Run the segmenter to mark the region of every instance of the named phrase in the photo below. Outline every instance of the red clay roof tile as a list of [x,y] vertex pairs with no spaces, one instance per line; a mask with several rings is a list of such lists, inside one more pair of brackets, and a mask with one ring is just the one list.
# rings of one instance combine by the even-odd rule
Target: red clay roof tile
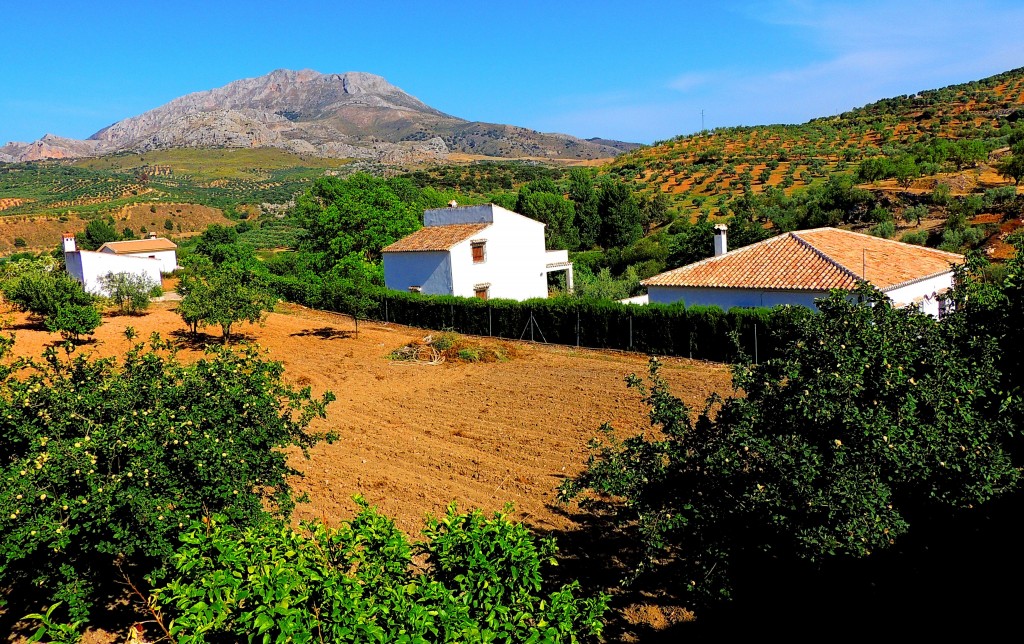
[[479,223],[477,224],[455,224],[425,227],[405,237],[382,249],[383,252],[445,251],[492,225],[488,223]]
[[965,259],[960,255],[833,228],[822,228],[787,233],[752,245],[654,276],[641,282],[644,286],[673,286],[719,288],[750,288],[823,291],[833,289],[851,290],[862,276],[879,289],[888,290],[903,284],[949,271],[952,265],[962,263]]

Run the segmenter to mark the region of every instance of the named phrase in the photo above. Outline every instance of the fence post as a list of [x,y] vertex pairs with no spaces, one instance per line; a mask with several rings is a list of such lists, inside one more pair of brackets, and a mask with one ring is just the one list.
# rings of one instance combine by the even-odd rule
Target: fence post
[[531,334],[531,342],[534,342],[534,319],[532,309],[530,311],[530,317],[529,321]]
[[576,338],[576,345],[578,349],[580,346],[580,313],[577,307],[577,315]]
[[757,325],[755,321],[754,326],[754,338],[755,360],[755,364],[759,364],[758,357],[758,346]]
[[629,319],[629,349],[632,350],[633,348],[633,316],[631,315]]
[[389,323],[388,312],[388,306],[387,299],[384,300],[385,316],[385,324]]
[[488,303],[487,307],[488,319],[488,336],[493,338],[492,325],[491,308]]

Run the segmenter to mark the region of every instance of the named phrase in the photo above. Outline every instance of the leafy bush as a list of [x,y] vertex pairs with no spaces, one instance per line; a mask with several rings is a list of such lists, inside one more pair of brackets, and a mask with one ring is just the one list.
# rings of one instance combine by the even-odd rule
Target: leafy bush
[[69,305],[88,306],[92,304],[95,298],[84,291],[81,284],[73,279],[65,273],[43,268],[33,267],[4,282],[1,287],[6,299],[22,311],[27,311],[38,317],[45,318],[56,315],[59,307]]
[[131,314],[136,314],[148,308],[152,291],[161,285],[154,283],[147,275],[125,272],[109,272],[98,280],[102,289],[113,303],[118,306],[122,313]]
[[906,243],[925,246],[929,235],[924,231],[912,231],[906,233],[901,237],[900,241]]
[[82,334],[91,335],[102,322],[101,316],[93,304],[81,305],[68,303],[58,306],[56,314],[45,318],[45,327],[52,332],[58,332],[67,340],[78,342]]
[[[578,642],[599,638],[608,597],[581,598],[578,582],[546,590],[541,566],[553,562],[555,547],[551,539],[535,539],[523,525],[513,523],[501,512],[488,519],[478,510],[460,515],[452,505],[443,519],[429,519],[424,542],[410,544],[394,524],[356,496],[361,512],[335,530],[318,523],[305,523],[301,532],[269,522],[242,530],[223,517],[215,517],[207,524],[193,523],[172,559],[174,569],[169,582],[154,593],[155,604],[171,619],[167,627],[171,637],[184,644],[263,637],[264,641],[385,642]],[[425,565],[413,565],[413,554],[425,557]]]
[[886,221],[883,221],[870,229],[870,233],[874,236],[883,238],[890,239],[894,236],[896,231],[894,222],[890,220]]
[[255,323],[263,320],[266,312],[272,311],[277,299],[268,289],[262,274],[251,265],[239,263],[226,263],[216,266],[199,255],[186,264],[186,270],[181,276],[177,289],[182,298],[178,307],[178,313],[191,328],[194,334],[201,326],[220,325],[225,343],[230,340],[232,325],[241,321]]
[[27,242],[24,238],[20,237],[16,237],[14,240],[14,248],[23,248],[27,247]]
[[613,498],[616,517],[646,550],[645,568],[671,562],[678,567],[671,578],[706,602],[730,594],[737,563],[767,555],[820,562],[833,557],[862,557],[890,547],[908,531],[914,519],[939,509],[968,509],[1013,488],[1021,474],[1010,457],[1014,426],[992,384],[1000,382],[998,344],[955,316],[941,322],[910,308],[896,310],[884,295],[864,288],[859,294],[869,306],[857,305],[839,293],[819,303],[821,313],[798,320],[796,337],[778,357],[758,365],[741,365],[734,373],[734,386],[745,395],[721,400],[713,396],[699,415],[671,394],[652,359],[649,386],[634,374],[628,381],[648,406],[656,435],[597,441],[584,473],[561,486],[561,498]]
[[306,449],[328,435],[306,431],[311,419],[324,416],[331,394],[314,401],[308,389],[297,391],[281,383],[282,365],[261,360],[255,347],[236,352],[212,348],[205,357],[187,366],[156,336],[148,348],[136,344],[118,365],[114,359],[61,358],[51,348],[41,360],[0,367],[0,559],[0,586],[6,600],[22,598],[23,587],[46,588],[53,600],[65,601],[71,620],[81,620],[119,577],[117,565],[147,573],[173,552],[180,529],[207,512],[219,512],[244,525],[258,522],[269,516],[288,517],[294,504],[287,477],[299,473],[289,466],[281,447],[292,445]]

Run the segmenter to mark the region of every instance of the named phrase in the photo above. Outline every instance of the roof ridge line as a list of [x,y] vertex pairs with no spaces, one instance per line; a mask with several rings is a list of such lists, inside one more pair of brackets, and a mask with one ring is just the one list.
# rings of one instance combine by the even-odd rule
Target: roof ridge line
[[[858,275],[853,271],[813,245],[810,241],[804,239],[795,232],[790,232],[789,234],[825,261],[839,269],[842,272],[856,281],[866,281],[866,276],[862,275]],[[798,231],[801,232],[809,232],[807,231]],[[821,230],[820,228],[813,230]]]

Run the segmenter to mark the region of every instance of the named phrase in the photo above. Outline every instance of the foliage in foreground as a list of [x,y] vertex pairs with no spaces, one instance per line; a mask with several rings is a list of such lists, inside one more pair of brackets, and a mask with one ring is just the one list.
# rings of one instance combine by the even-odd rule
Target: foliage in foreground
[[307,389],[297,391],[281,383],[282,365],[263,361],[255,349],[213,350],[195,364],[183,365],[157,336],[148,347],[137,345],[127,353],[119,366],[114,359],[63,358],[51,348],[41,361],[23,359],[0,367],[0,584],[7,601],[14,590],[31,586],[51,589],[50,598],[65,602],[72,620],[82,620],[112,581],[119,579],[118,565],[149,572],[174,550],[180,529],[206,512],[220,512],[241,523],[255,523],[269,516],[288,517],[294,504],[287,477],[296,473],[279,448],[294,445],[304,450],[327,436],[306,431],[310,420],[324,415],[331,393],[315,401]]
[[361,509],[356,517],[333,530],[318,522],[305,524],[300,532],[271,522],[241,530],[222,517],[216,517],[207,524],[194,523],[172,559],[174,570],[168,583],[154,592],[154,604],[172,640],[184,644],[263,637],[263,641],[331,642],[586,642],[600,635],[607,597],[581,598],[578,581],[554,590],[545,587],[541,566],[554,563],[552,540],[534,538],[526,527],[499,513],[488,519],[480,510],[459,514],[452,505],[443,519],[429,518],[422,542],[410,544],[394,523],[356,497]]
[[642,395],[659,436],[597,441],[584,473],[562,485],[561,498],[618,496],[617,517],[644,545],[647,565],[668,560],[681,568],[679,583],[705,601],[730,594],[736,565],[765,553],[819,562],[831,557],[864,557],[894,544],[915,519],[936,508],[968,509],[1014,487],[1020,475],[1010,456],[1013,427],[998,394],[997,346],[991,338],[976,335],[955,315],[941,323],[914,310],[894,309],[886,296],[865,289],[861,293],[871,306],[854,304],[838,294],[819,304],[822,313],[799,320],[798,338],[778,357],[761,364],[737,366],[733,384],[746,394],[724,400],[712,396],[703,412],[696,414],[670,392],[652,359],[649,385],[633,374],[626,381]]

